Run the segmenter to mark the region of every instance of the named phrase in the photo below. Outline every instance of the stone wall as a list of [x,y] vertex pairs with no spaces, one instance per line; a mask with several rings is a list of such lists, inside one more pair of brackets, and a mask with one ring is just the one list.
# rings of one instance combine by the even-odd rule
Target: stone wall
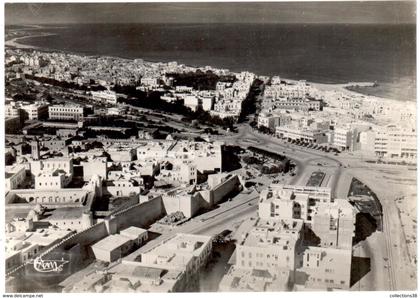
[[216,204],[218,203],[231,193],[237,191],[241,184],[239,179],[237,175],[233,175],[235,176],[230,177],[223,182],[218,185],[212,190],[211,189],[212,204]]

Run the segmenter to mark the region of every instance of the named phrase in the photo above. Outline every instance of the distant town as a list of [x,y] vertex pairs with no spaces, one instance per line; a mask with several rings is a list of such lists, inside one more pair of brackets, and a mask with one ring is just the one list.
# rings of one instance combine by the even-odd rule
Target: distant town
[[417,284],[416,267],[416,170],[417,148],[415,103],[383,99],[351,91],[352,87],[376,83],[351,82],[341,85],[328,85],[215,68],[189,66],[175,62],[161,63],[101,56],[88,56],[22,47],[16,41],[5,45],[5,113],[6,287],[9,292],[141,292],[371,290],[414,290]]

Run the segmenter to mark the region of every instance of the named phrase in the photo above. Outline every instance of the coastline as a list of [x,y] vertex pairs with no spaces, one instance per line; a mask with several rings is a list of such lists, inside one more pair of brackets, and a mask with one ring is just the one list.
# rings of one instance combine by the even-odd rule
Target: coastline
[[18,42],[26,39],[36,37],[42,37],[47,36],[58,35],[54,33],[43,33],[41,34],[32,35],[28,36],[24,36],[16,37],[12,39],[8,40],[5,41],[5,47],[9,46],[10,47],[14,47],[20,49],[30,49],[39,50],[43,50],[45,49],[40,47],[29,45],[28,45]]
[[[404,104],[415,105],[417,100],[405,100],[378,96],[352,90],[351,87],[357,86],[364,87],[373,85],[373,82],[359,82],[337,83],[320,83],[307,81],[307,83],[322,91],[328,91],[341,92],[350,96],[359,96],[366,97],[372,101],[379,101],[391,103],[399,105]],[[74,55],[83,55],[80,53],[69,51],[49,49],[44,47],[39,47],[18,42],[29,38],[58,35],[55,33],[44,33],[33,35],[23,36],[14,38],[5,42],[5,47],[9,46],[21,49],[30,49],[49,52],[56,52]],[[133,61],[135,59],[142,59],[141,57],[135,58],[130,58],[106,55],[85,55],[88,57],[104,57],[129,61]],[[161,61],[143,60],[146,63],[166,63]],[[284,80],[291,82],[298,82],[299,80],[284,77]],[[205,66],[190,65],[182,63],[188,67],[196,68],[200,68]],[[44,29],[47,28],[38,25],[35,29]],[[265,75],[257,75],[257,77],[268,77]],[[214,68],[219,68],[217,67],[210,66]],[[246,69],[241,71],[247,71]]]

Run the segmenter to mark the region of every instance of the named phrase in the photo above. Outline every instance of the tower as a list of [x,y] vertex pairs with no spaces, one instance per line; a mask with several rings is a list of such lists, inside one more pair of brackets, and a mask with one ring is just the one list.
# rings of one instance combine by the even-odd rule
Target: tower
[[87,210],[82,213],[82,221],[83,229],[86,229],[93,225],[93,216],[91,211]]
[[33,159],[35,160],[39,160],[40,158],[40,150],[39,141],[37,140],[35,140],[31,142],[31,154]]

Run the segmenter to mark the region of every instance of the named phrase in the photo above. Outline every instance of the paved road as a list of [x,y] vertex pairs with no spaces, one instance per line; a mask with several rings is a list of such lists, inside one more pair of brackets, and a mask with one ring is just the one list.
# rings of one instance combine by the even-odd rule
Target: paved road
[[[371,188],[378,196],[383,206],[384,220],[384,233],[376,232],[354,249],[356,253],[370,258],[371,266],[370,271],[352,288],[366,290],[394,290],[409,289],[414,283],[410,282],[412,269],[404,271],[404,268],[410,265],[406,251],[406,245],[401,229],[401,223],[398,219],[395,204],[391,201],[387,186],[383,185],[382,187]],[[327,163],[335,167],[331,185],[333,197],[347,198],[351,178],[355,175],[355,171],[364,174],[361,180],[363,182],[370,180],[373,186],[379,182],[373,178],[380,172],[387,171],[392,176],[396,170],[403,167],[380,164],[368,164],[359,156],[354,156],[346,153],[333,158],[330,154],[302,148],[290,144],[286,144],[275,138],[257,132],[245,124],[239,127],[239,132],[236,136],[232,136],[225,142],[243,146],[253,146],[260,147],[266,150],[272,150],[277,153],[283,154],[296,161],[299,170],[299,174],[294,181],[302,180],[304,173],[308,171],[311,162]],[[299,181],[301,185],[304,181]]]
[[307,171],[310,163],[316,161],[320,163],[326,163],[335,166],[335,170],[333,174],[333,179],[331,185],[333,197],[337,197],[337,187],[339,179],[341,175],[342,167],[342,162],[337,158],[331,156],[331,153],[323,153],[308,149],[303,149],[300,147],[285,143],[278,139],[271,136],[265,135],[254,130],[248,124],[244,124],[238,127],[238,134],[226,138],[225,143],[242,146],[253,146],[257,147],[280,154],[282,154],[295,161],[298,169],[298,175],[296,175],[292,181],[292,184],[297,183]]
[[231,228],[233,224],[251,216],[256,213],[257,209],[258,194],[256,191],[246,195],[240,194],[231,201],[228,201],[220,204],[219,208],[213,210],[196,217],[181,225],[175,227],[170,230],[164,230],[159,237],[149,242],[138,250],[125,258],[127,260],[133,260],[136,256],[157,246],[163,241],[167,240],[174,236],[177,233],[190,233],[210,235],[214,235],[226,229]]

